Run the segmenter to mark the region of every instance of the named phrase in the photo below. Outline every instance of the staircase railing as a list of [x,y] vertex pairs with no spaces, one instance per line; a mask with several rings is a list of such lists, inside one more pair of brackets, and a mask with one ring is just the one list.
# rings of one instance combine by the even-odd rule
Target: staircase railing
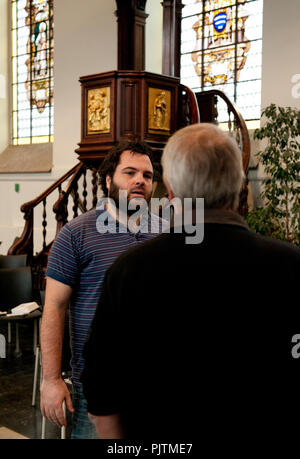
[[[35,199],[25,203],[21,206],[21,210],[24,214],[25,225],[21,236],[12,244],[7,253],[11,255],[27,253],[29,262],[33,268],[34,280],[36,288],[43,289],[43,279],[49,253],[53,242],[57,234],[65,223],[67,223],[69,215],[71,219],[97,205],[98,181],[98,172],[96,168],[89,170],[83,162],[80,162],[55,182]],[[35,241],[34,234],[38,227],[42,232],[40,240]],[[47,227],[49,227],[49,219],[53,226],[50,241],[47,232]],[[35,227],[36,214],[39,210],[41,224]],[[91,180],[87,179],[87,174],[91,174]],[[54,197],[57,192],[59,197]]]
[[[200,116],[200,122],[214,123],[226,130],[235,138],[240,148],[242,155],[243,168],[246,178],[243,188],[240,195],[239,213],[242,215],[246,215],[248,210],[247,200],[248,196],[248,179],[247,177],[251,150],[249,133],[245,121],[235,104],[231,102],[229,98],[220,90],[210,90],[208,91],[200,92],[196,93]],[[223,108],[219,106],[223,104]]]
[[[245,121],[235,104],[231,102],[229,98],[220,90],[211,90],[207,91],[196,93],[200,115],[200,122],[207,122],[221,124],[234,136],[242,152],[244,173],[247,174],[248,170],[250,155],[250,139],[247,127]],[[220,120],[219,114],[220,110],[219,109],[220,99],[225,102],[223,110],[222,117]]]
[[200,122],[200,116],[198,102],[195,93],[188,87],[184,85],[180,84],[179,86],[178,105],[178,129],[186,126]]

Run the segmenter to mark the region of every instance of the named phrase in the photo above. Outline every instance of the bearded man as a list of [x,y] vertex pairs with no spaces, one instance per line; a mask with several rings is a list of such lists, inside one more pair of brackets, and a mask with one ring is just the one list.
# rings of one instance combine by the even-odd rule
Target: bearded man
[[[64,400],[68,410],[73,413],[72,422],[72,438],[99,438],[94,426],[89,420],[86,401],[82,391],[80,376],[84,366],[83,347],[99,300],[102,284],[106,271],[120,254],[132,247],[156,236],[161,230],[161,221],[158,217],[151,215],[151,231],[140,230],[142,226],[140,220],[133,231],[126,224],[132,212],[128,208],[133,209],[137,206],[146,207],[151,198],[153,178],[152,150],[145,143],[127,142],[115,146],[106,157],[100,168],[100,183],[104,196],[96,208],[81,215],[65,225],[58,235],[53,245],[49,259],[46,274],[47,279],[45,301],[41,329],[41,345],[43,378],[41,388],[41,409],[43,416],[60,427],[67,425],[62,406]],[[72,401],[67,387],[62,378],[61,367],[65,319],[68,308],[70,319],[70,335],[73,394]],[[103,232],[99,230],[99,221],[109,223]],[[127,198],[124,213],[124,201],[120,200],[119,195]]]

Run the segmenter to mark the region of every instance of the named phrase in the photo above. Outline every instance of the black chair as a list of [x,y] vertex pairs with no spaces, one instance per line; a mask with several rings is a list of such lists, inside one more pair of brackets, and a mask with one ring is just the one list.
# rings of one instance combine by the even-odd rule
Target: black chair
[[[9,311],[20,304],[34,301],[31,267],[20,267],[22,268],[0,269],[0,290],[1,294],[0,299],[0,311]],[[9,324],[8,337],[8,343],[11,343],[11,335],[10,324],[15,321],[16,325],[16,345],[15,354],[20,356],[19,335],[19,322],[21,321],[34,320],[34,340],[33,349],[35,353],[38,336],[38,321],[41,316],[40,310],[36,310],[24,316],[0,316],[0,321],[5,321]]]
[[19,255],[0,255],[0,269],[9,269],[21,267],[25,267],[27,263],[27,254],[23,254]]

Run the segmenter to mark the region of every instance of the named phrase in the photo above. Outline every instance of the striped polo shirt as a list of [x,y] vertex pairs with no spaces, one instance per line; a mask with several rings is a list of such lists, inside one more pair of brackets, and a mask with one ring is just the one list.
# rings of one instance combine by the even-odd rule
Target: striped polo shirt
[[[72,353],[71,361],[73,385],[81,386],[80,375],[84,365],[82,353],[84,344],[99,300],[102,285],[106,271],[118,256],[128,249],[158,235],[161,230],[161,219],[156,215],[148,214],[150,218],[146,221],[147,228],[152,232],[146,232],[145,227],[141,224],[138,232],[131,232],[120,223],[112,220],[107,211],[94,209],[77,217],[65,225],[55,239],[49,258],[46,272],[47,276],[72,287],[73,291],[70,306],[70,337]],[[106,220],[108,225],[114,227],[111,231],[99,232],[99,222],[102,223]]]

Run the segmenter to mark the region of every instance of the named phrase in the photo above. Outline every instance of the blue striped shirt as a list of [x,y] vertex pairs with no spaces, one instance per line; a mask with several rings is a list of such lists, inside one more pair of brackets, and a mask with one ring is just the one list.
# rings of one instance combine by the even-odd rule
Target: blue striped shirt
[[[56,280],[72,287],[73,291],[70,306],[70,335],[72,354],[71,360],[72,374],[72,380],[74,385],[80,386],[80,376],[84,363],[82,354],[84,345],[99,299],[102,285],[106,271],[118,256],[131,247],[136,245],[156,236],[161,230],[161,219],[152,214],[147,223],[152,232],[147,233],[142,230],[135,233],[129,231],[110,233],[112,232],[100,233],[96,226],[97,220],[101,215],[101,221],[103,221],[104,212],[109,216],[107,212],[94,209],[81,215],[65,225],[57,236],[49,257],[46,276]],[[125,231],[123,225],[117,223],[117,231]]]

